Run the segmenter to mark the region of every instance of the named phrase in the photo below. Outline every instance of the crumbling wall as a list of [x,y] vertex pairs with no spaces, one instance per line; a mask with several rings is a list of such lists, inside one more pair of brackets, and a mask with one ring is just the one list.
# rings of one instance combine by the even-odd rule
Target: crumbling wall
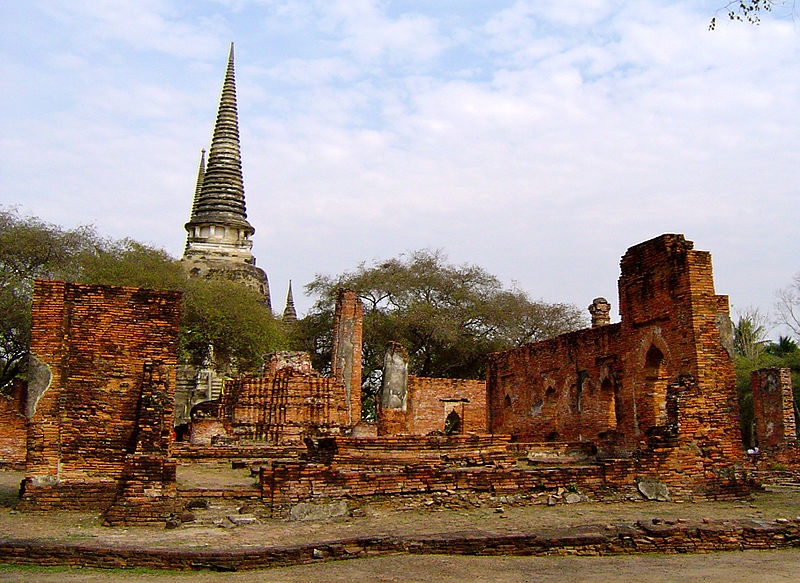
[[304,436],[316,433],[337,433],[351,425],[345,386],[335,379],[323,377],[316,373],[302,373],[290,368],[284,368],[271,376],[238,378],[226,383],[226,389],[222,401],[222,416],[225,422],[230,425],[230,435],[237,438],[260,440],[280,445],[301,443]]
[[454,433],[487,433],[486,392],[486,382],[481,380],[432,378],[409,376],[408,389],[408,397],[410,405],[408,413],[408,434],[424,435],[434,431],[444,431],[448,416],[455,412],[458,416],[460,427]]
[[0,394],[0,469],[24,469],[26,454],[27,430],[27,423],[25,415],[25,402],[27,387],[23,381],[16,379],[13,384],[10,394],[6,395]]
[[392,342],[387,348],[384,364],[378,411],[377,434],[382,436],[395,435],[425,435],[432,432],[445,432],[450,434],[487,433],[487,410],[486,385],[484,381],[459,379],[429,378],[408,375],[408,355],[400,344]]
[[751,386],[753,401],[755,428],[759,448],[769,448],[797,438],[795,413],[791,377],[791,370],[787,368],[765,368],[751,372]]
[[[136,453],[148,418],[171,414],[174,397],[177,338],[180,316],[180,293],[111,286],[80,285],[54,281],[35,281],[32,313],[31,354],[28,407],[28,446],[23,502],[25,508],[107,508],[114,502],[124,477],[130,473],[131,454]],[[162,457],[172,437],[170,421],[166,428],[158,421],[158,434],[163,446],[156,457]],[[149,401],[152,365],[158,368],[160,399]],[[174,480],[174,474],[159,471],[151,480],[162,483]]]
[[616,354],[620,324],[614,324],[566,334],[546,341],[525,345],[515,350],[490,355],[488,371],[490,431],[494,433],[508,433],[520,440],[547,441],[572,441],[595,440],[603,433],[616,428],[624,423],[624,416],[618,404],[620,397],[620,361]]
[[621,323],[597,326],[503,353],[490,355],[487,376],[491,432],[509,432],[520,438],[535,440],[560,439],[597,440],[608,456],[637,454],[639,475],[657,477],[678,491],[712,493],[714,489],[734,487],[740,477],[742,454],[734,373],[730,352],[730,322],[727,298],[714,293],[710,253],[696,250],[682,235],[663,235],[630,248],[621,261],[619,285]]

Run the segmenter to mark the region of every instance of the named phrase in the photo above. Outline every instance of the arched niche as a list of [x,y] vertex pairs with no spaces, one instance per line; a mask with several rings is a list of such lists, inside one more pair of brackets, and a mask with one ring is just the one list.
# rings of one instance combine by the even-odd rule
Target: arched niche
[[446,417],[444,427],[444,431],[446,435],[455,435],[461,433],[462,425],[462,420],[460,416],[454,408]]

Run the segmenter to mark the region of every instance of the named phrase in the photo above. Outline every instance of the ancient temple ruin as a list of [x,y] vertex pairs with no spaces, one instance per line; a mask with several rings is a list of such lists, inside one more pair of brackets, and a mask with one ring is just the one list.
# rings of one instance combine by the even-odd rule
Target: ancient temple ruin
[[[313,370],[308,353],[282,352],[271,355],[263,371],[222,381],[215,369],[212,352],[203,368],[179,367],[176,359],[181,296],[175,292],[39,281],[35,283],[29,381],[0,401],[0,466],[26,468],[22,509],[91,508],[102,510],[107,524],[161,522],[191,497],[235,496],[264,502],[276,516],[284,516],[295,504],[345,499],[351,504],[376,497],[513,495],[530,503],[556,504],[562,501],[639,499],[705,500],[743,496],[754,484],[779,477],[776,464],[794,476],[800,475],[800,449],[790,376],[783,370],[755,371],[752,381],[758,449],[746,454],[741,442],[727,297],[715,293],[710,255],[677,234],[666,234],[630,247],[622,258],[618,288],[620,321],[612,323],[610,301],[596,297],[589,307],[593,327],[487,356],[486,380],[425,378],[408,375],[408,355],[398,342],[387,347],[375,422],[362,420],[362,365],[363,307],[355,290],[339,290],[336,298],[329,376]],[[209,156],[201,158],[183,262],[194,277],[224,276],[254,288],[269,306],[267,274],[255,266],[251,238],[254,232],[246,216],[239,146],[232,46]],[[211,460],[249,467],[257,485],[227,491],[180,489],[176,477],[177,467]],[[290,284],[282,319],[287,326],[297,319]],[[173,415],[188,428],[178,441],[173,432]]]

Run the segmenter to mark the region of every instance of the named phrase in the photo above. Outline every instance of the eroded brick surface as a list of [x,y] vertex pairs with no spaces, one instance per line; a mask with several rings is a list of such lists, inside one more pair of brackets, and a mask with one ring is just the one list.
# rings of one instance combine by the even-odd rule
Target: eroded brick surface
[[487,433],[486,404],[486,382],[481,380],[451,379],[419,377],[413,375],[408,377],[405,405],[404,409],[380,408],[378,426],[379,435],[395,435],[400,434],[423,435],[433,432],[444,432],[448,416],[457,415],[459,424],[455,434]]
[[[34,388],[35,399],[29,399],[28,449],[23,507],[39,509],[56,508],[109,508],[126,480],[161,485],[174,478],[162,466],[172,437],[171,419],[174,394],[178,328],[180,319],[180,293],[109,286],[91,286],[52,281],[36,281],[32,317],[31,352],[47,371],[46,380]],[[133,455],[154,457],[158,470],[134,469]]]
[[727,298],[715,294],[709,253],[696,250],[682,235],[664,235],[630,248],[621,261],[619,288],[621,322],[579,331],[503,353],[490,355],[487,379],[489,398],[489,426],[491,432],[510,433],[522,441],[596,441],[607,457],[636,456],[635,475],[657,477],[682,496],[720,494],[737,489],[742,458],[734,373],[731,358],[725,346],[729,325]]
[[323,377],[315,372],[303,373],[290,368],[283,368],[272,375],[257,377],[244,377],[228,382],[222,402],[223,419],[230,427],[231,437],[266,441],[278,445],[302,443],[302,437],[316,432],[335,433],[350,425],[350,413],[348,396],[344,385],[336,379]]
[[15,380],[9,395],[0,395],[0,468],[11,469],[20,469],[24,468],[26,453],[27,430],[25,412],[25,407],[27,388],[26,383],[20,380]]
[[751,371],[751,386],[754,411],[755,429],[759,447],[764,448],[769,448],[797,438],[790,368],[767,368]]

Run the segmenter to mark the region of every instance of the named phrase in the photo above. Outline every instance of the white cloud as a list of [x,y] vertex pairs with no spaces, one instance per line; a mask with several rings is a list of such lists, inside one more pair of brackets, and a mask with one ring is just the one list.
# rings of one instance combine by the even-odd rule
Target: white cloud
[[[180,253],[200,146],[208,146],[230,36],[236,39],[240,120],[249,218],[256,228],[255,252],[272,279],[274,300],[281,301],[286,278],[293,277],[297,289],[316,272],[337,272],[374,257],[385,257],[423,246],[446,248],[454,261],[475,261],[506,280],[517,279],[532,295],[584,304],[600,294],[613,299],[619,258],[628,246],[663,232],[680,232],[714,254],[718,292],[735,294],[734,303],[770,306],[771,294],[796,272],[798,202],[796,154],[800,132],[800,71],[797,33],[785,22],[764,22],[761,27],[727,26],[707,32],[707,16],[688,2],[500,2],[475,15],[461,9],[459,18],[389,2],[265,2],[238,0],[196,4],[149,0],[141,3],[75,3],[50,9],[62,30],[35,47],[0,42],[4,78],[21,90],[2,97],[0,204],[19,203],[48,220],[70,224],[95,221],[102,232],[154,241]],[[38,39],[34,21],[24,33]]]

